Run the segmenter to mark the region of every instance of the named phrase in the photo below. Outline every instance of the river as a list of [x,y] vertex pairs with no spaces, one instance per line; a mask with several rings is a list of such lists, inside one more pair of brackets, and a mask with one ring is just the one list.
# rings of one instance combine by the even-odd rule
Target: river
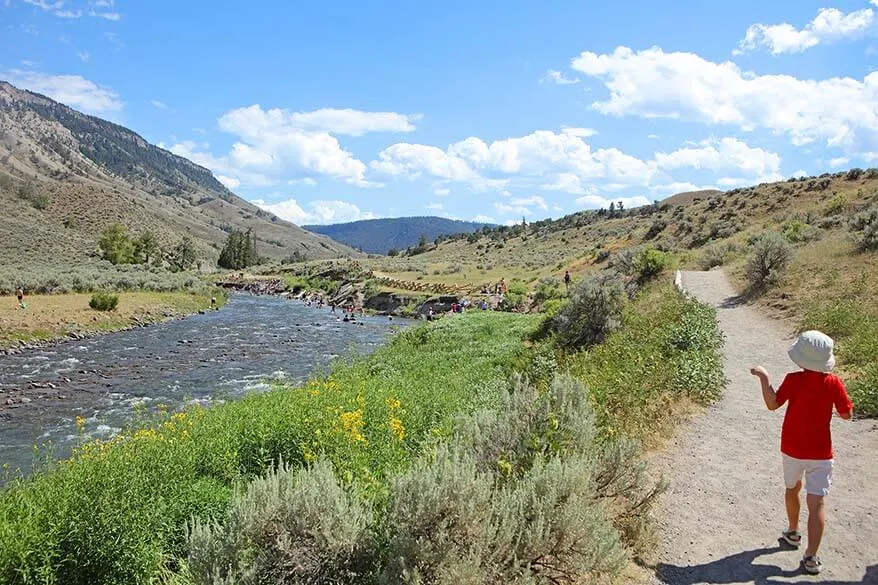
[[[29,474],[35,464],[49,457],[64,457],[79,441],[114,435],[144,414],[165,404],[171,411],[196,402],[206,405],[269,389],[268,379],[281,378],[296,384],[325,369],[339,355],[367,354],[382,344],[403,323],[383,317],[362,317],[355,324],[336,320],[341,314],[276,297],[233,294],[225,308],[167,323],[63,343],[0,358],[0,399],[23,387],[54,387],[51,398],[31,401],[0,412],[0,463]],[[84,431],[77,429],[76,417],[85,418]]]

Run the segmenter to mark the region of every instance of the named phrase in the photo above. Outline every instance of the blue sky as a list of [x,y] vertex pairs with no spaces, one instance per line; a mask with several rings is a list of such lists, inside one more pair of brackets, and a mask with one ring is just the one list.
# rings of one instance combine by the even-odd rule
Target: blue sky
[[553,217],[622,200],[629,206],[647,203],[680,191],[709,187],[725,189],[804,174],[878,165],[878,0],[699,1],[598,3],[581,1],[297,2],[267,0],[252,3],[149,0],[0,0],[0,78],[131,128],[149,140],[211,169],[234,192],[296,223],[331,223],[371,217],[430,215],[504,223]]

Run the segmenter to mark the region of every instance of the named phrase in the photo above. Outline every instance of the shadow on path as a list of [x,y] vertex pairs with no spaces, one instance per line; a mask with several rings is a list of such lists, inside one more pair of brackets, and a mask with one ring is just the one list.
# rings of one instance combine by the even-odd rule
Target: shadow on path
[[750,300],[746,295],[740,294],[742,295],[736,295],[725,298],[718,306],[718,308],[725,309],[732,309],[742,305],[746,303]]
[[[678,566],[662,563],[656,565],[656,575],[664,583],[671,585],[724,584],[753,583],[757,585],[786,585],[790,583],[804,583],[826,585],[878,585],[878,564],[867,568],[862,580],[856,581],[821,580],[820,576],[813,576],[805,573],[801,566],[795,570],[785,570],[775,565],[753,563],[757,558],[782,551],[789,551],[794,554],[789,547],[779,545],[774,547],[769,547],[745,551],[705,564],[689,566]],[[793,581],[774,579],[779,578],[789,579],[794,577],[803,577]]]

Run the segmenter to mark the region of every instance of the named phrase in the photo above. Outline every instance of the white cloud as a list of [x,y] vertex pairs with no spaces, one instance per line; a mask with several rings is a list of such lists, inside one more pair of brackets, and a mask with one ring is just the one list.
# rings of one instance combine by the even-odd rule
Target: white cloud
[[261,132],[266,127],[272,127],[275,132],[304,131],[329,134],[358,136],[371,132],[410,132],[415,130],[414,122],[421,118],[420,114],[409,115],[392,112],[368,112],[351,109],[338,109],[324,108],[308,112],[293,112],[276,108],[265,110],[256,104],[227,112],[219,120],[219,125],[241,135],[247,132],[254,134]]
[[150,103],[155,107],[161,109],[168,109],[168,107],[164,102],[157,100],[151,100]]
[[439,203],[432,203],[425,205],[425,209],[440,211],[444,209],[444,208],[443,204]]
[[878,161],[878,151],[873,151],[875,152],[869,152],[863,153],[863,157],[866,162],[871,162]]
[[97,17],[112,21],[119,21],[121,18],[121,14],[113,12],[108,12],[90,11],[89,15],[93,17]]
[[596,195],[590,194],[576,199],[575,202],[578,207],[585,209],[609,208],[610,203],[618,204],[621,200],[625,208],[630,208],[649,205],[650,201],[645,197],[641,196],[613,198],[606,198]]
[[733,53],[740,54],[755,50],[761,47],[769,49],[773,55],[802,52],[819,44],[836,41],[846,38],[858,38],[873,26],[874,14],[869,7],[846,14],[835,8],[821,8],[813,20],[800,30],[787,23],[775,25],[754,24],[749,27],[744,39],[740,41],[739,46]]
[[520,205],[510,205],[500,202],[495,202],[494,206],[497,212],[503,215],[507,215],[528,216],[532,214],[532,212],[528,207]]
[[730,124],[747,131],[759,127],[766,128],[777,134],[788,134],[794,144],[799,145],[821,140],[829,145],[857,149],[864,143],[875,143],[878,139],[878,71],[870,73],[861,81],[849,78],[833,78],[819,81],[803,80],[787,75],[761,75],[743,72],[732,62],[714,63],[692,53],[666,53],[658,47],[636,52],[626,47],[618,47],[613,53],[600,55],[586,51],[572,60],[572,67],[582,73],[602,80],[610,93],[608,100],[593,102],[592,108],[606,115],[689,120],[710,124]]
[[337,200],[317,200],[306,204],[310,210],[306,211],[295,199],[289,199],[273,203],[269,203],[262,199],[255,199],[250,201],[261,208],[297,225],[308,224],[323,224],[340,223],[368,219],[373,219],[377,217],[374,213],[360,210],[358,206],[349,202]]
[[[84,14],[83,10],[79,9],[64,8],[69,3],[65,0],[57,0],[53,1],[45,0],[24,0],[24,3],[34,6],[46,12],[51,12],[54,16],[65,19],[78,19]],[[89,1],[91,8],[88,13],[89,16],[101,18],[113,21],[117,21],[121,19],[121,15],[118,13],[100,9],[113,8],[113,2],[106,0]]]
[[689,182],[673,182],[667,184],[650,187],[650,191],[657,193],[663,193],[668,195],[686,192],[716,189],[716,186],[699,186]]
[[719,187],[725,189],[751,186],[763,183],[768,183],[784,181],[787,177],[779,173],[774,173],[754,178],[752,177],[721,177],[716,182]]
[[711,139],[700,142],[697,148],[682,148],[667,154],[659,152],[655,154],[656,161],[660,169],[670,170],[688,167],[699,169],[708,169],[713,171],[726,170],[737,170],[756,175],[761,175],[779,171],[781,158],[778,154],[759,148],[751,148],[744,142],[732,137],[727,137],[720,140]]
[[496,223],[495,219],[489,216],[480,214],[475,216],[471,221],[481,223]]
[[474,188],[498,187],[507,181],[544,181],[550,176],[567,174],[583,180],[604,179],[626,185],[647,185],[657,170],[655,163],[642,161],[613,148],[593,150],[582,138],[570,132],[539,130],[528,135],[495,141],[489,144],[476,137],[470,137],[449,146],[446,150],[433,146],[403,143],[394,144],[379,153],[378,160],[371,162],[372,169],[386,175],[413,179],[425,175],[439,179],[470,183]]
[[590,128],[574,127],[562,127],[562,133],[568,134],[574,136],[582,138],[587,138],[598,134],[598,131]]
[[450,194],[450,189],[446,188],[437,188],[433,190],[433,193],[438,196],[446,196]]
[[540,83],[545,82],[554,83],[560,85],[567,85],[576,84],[581,81],[578,79],[565,78],[562,72],[554,70],[548,70],[543,78],[541,78]]
[[77,53],[77,55],[83,62],[87,62],[90,58],[90,54],[86,51],[82,51],[82,52]]
[[842,167],[847,165],[850,163],[850,159],[847,157],[839,157],[833,158],[829,161],[830,166],[834,168]]
[[804,170],[799,170],[789,175],[792,177],[799,178],[804,177],[809,177],[810,173]]
[[535,206],[544,211],[547,211],[549,207],[543,196],[535,195],[527,198],[512,198],[509,203],[513,206]]
[[252,187],[270,185],[285,181],[299,181],[317,176],[326,176],[361,186],[377,186],[365,179],[366,165],[341,146],[334,134],[360,135],[368,132],[391,131],[407,132],[414,129],[412,122],[420,116],[396,114],[389,112],[365,112],[349,109],[322,109],[311,112],[291,112],[279,109],[263,110],[258,104],[226,112],[218,121],[219,129],[239,137],[227,155],[216,157],[184,143],[175,144],[171,151],[191,158],[214,171],[236,179],[243,185]]
[[234,178],[225,176],[221,174],[217,174],[216,177],[224,186],[231,190],[236,190],[240,185],[240,181]]
[[16,70],[4,71],[1,76],[14,85],[49,96],[55,100],[77,109],[90,113],[104,115],[121,111],[124,105],[117,92],[105,87],[100,86],[78,75],[53,75],[37,72]]
[[559,173],[552,182],[542,185],[541,188],[546,190],[561,191],[574,194],[581,194],[586,192],[587,190],[583,185],[580,177],[572,173]]

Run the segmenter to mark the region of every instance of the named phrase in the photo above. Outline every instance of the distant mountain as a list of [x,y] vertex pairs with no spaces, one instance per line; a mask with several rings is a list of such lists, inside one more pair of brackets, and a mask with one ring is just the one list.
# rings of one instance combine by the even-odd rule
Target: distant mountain
[[42,95],[22,90],[0,80],[0,204],[4,210],[0,220],[0,265],[22,261],[22,257],[75,262],[96,249],[100,233],[108,224],[121,223],[134,235],[152,231],[160,245],[173,246],[185,236],[193,238],[198,257],[212,264],[231,229],[250,230],[256,236],[257,254],[277,259],[293,256],[300,258],[326,258],[361,255],[353,249],[289,223],[240,198],[223,186],[208,169],[153,145],[134,132],[116,124],[79,112]]
[[328,236],[332,239],[368,253],[385,254],[392,249],[401,250],[408,247],[417,245],[422,235],[431,243],[437,236],[474,232],[489,224],[452,220],[439,217],[403,217],[366,220],[330,225],[314,225],[302,226],[307,230]]

